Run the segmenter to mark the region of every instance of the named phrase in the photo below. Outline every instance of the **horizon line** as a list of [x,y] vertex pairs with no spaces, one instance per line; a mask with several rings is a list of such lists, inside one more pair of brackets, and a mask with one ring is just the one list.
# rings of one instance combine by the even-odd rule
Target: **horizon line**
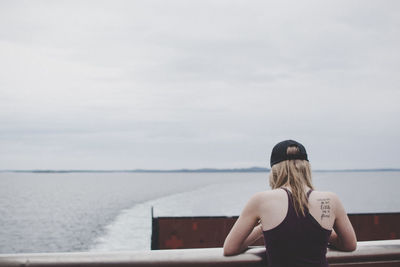
[[[262,167],[258,167],[254,167],[240,168],[201,168],[191,169],[187,168],[175,169],[114,169],[105,169],[101,170],[91,169],[28,169],[22,170],[10,169],[0,170],[0,172],[30,173],[127,173],[131,172],[144,173],[149,173],[153,172],[162,173],[185,172],[250,172],[265,172],[270,171],[270,168]],[[316,169],[312,172],[369,172],[392,171],[400,171],[400,168],[356,168],[352,169]]]

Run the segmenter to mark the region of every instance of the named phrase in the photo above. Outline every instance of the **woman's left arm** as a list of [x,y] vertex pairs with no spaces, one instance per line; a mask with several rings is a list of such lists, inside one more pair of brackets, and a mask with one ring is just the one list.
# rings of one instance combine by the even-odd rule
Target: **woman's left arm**
[[258,224],[259,220],[259,215],[258,208],[260,201],[260,195],[256,194],[249,200],[244,209],[225,240],[224,245],[224,255],[226,256],[235,255],[240,253],[247,249],[248,246],[252,244],[259,239],[262,235],[262,229],[261,224]]

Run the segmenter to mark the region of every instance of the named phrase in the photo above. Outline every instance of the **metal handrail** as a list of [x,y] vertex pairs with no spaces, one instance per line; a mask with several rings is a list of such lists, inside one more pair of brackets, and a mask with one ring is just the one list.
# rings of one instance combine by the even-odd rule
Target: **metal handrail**
[[[244,253],[239,255],[226,257],[223,254],[222,248],[188,249],[145,251],[103,252],[84,252],[62,253],[8,254],[0,254],[0,267],[31,266],[60,266],[64,267],[73,266],[136,266],[266,266],[265,259],[265,248],[261,247],[256,247],[248,250]],[[358,242],[357,250],[350,252],[343,252],[329,249],[327,255],[328,260],[331,266],[357,266],[400,266],[400,239],[396,240],[372,241]],[[361,265],[356,265],[360,263],[364,263]]]

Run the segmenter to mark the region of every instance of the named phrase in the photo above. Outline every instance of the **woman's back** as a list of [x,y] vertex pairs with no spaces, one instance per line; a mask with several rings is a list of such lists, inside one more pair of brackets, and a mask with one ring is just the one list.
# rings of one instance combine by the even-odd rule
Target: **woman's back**
[[[259,193],[261,201],[260,210],[260,219],[262,223],[262,230],[268,230],[273,228],[280,224],[286,216],[288,211],[289,200],[286,192],[283,188]],[[307,209],[314,219],[324,228],[328,230],[332,229],[336,217],[335,210],[337,206],[338,199],[335,193],[319,191],[312,191],[308,198],[308,205]],[[304,191],[308,192],[309,188]]]
[[[270,195],[277,198],[279,204],[272,207],[267,207],[266,212],[261,211],[261,221],[263,228],[263,234],[266,246],[268,266],[316,266],[320,267],[324,266],[328,266],[325,255],[328,242],[332,231],[321,226],[321,225],[314,216],[320,213],[316,209],[314,215],[310,214],[308,208],[306,208],[305,216],[297,214],[294,207],[292,194],[287,188],[281,188],[285,190],[273,190],[281,192],[274,192]],[[263,217],[271,218],[271,210],[276,216],[278,213],[280,218],[285,211],[285,214],[282,220],[276,225],[272,227],[268,220],[268,226],[264,230]],[[282,205],[282,193],[284,193],[286,198],[286,210]],[[323,193],[325,199],[329,199],[329,193]],[[320,209],[327,209],[328,207],[320,206]],[[322,220],[329,219],[322,215]],[[312,190],[309,190],[307,196],[311,194]],[[320,195],[321,192],[314,192]],[[271,205],[274,201],[269,201]],[[318,204],[313,201],[313,205]]]

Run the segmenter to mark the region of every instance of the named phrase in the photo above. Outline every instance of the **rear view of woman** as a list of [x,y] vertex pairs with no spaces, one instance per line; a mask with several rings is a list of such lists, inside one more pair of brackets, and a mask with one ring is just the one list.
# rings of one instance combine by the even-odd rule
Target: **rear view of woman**
[[340,250],[351,251],[356,250],[356,236],[343,206],[338,197],[334,193],[328,192],[315,191],[311,179],[311,170],[306,151],[303,145],[293,140],[287,140],[277,144],[272,150],[270,162],[271,166],[270,177],[270,185],[273,190],[257,193],[249,201],[224,242],[224,255],[234,255],[243,252],[250,245],[263,236],[266,248],[268,267],[322,266],[328,266],[326,255],[328,243]]

